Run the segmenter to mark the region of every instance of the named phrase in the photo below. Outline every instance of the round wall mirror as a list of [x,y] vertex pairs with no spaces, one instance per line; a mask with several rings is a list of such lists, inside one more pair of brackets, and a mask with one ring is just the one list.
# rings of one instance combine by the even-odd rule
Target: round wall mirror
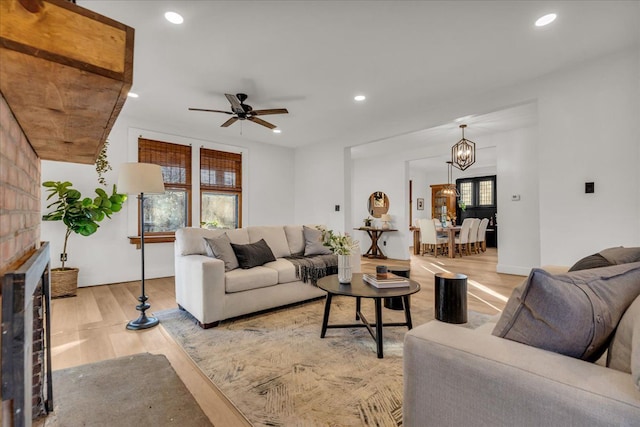
[[378,191],[371,194],[368,200],[368,210],[369,214],[375,218],[380,218],[382,214],[386,214],[389,209],[389,200],[386,194]]

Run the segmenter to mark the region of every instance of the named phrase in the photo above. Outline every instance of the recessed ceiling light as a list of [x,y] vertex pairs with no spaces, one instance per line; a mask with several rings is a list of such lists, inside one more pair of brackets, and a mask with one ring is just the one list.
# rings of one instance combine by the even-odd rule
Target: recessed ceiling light
[[282,131],[279,129],[273,129],[273,133],[280,134]]
[[166,19],[170,22],[174,24],[182,24],[184,21],[183,17],[179,14],[175,12],[169,11],[164,14]]
[[354,98],[354,100],[360,102],[365,100],[367,98],[363,95],[356,95]]
[[536,20],[535,25],[535,26],[539,27],[548,25],[549,24],[555,20],[557,16],[555,13],[551,13],[543,16]]
[[137,98],[140,96],[136,93],[132,92],[128,92],[127,96],[133,98]]

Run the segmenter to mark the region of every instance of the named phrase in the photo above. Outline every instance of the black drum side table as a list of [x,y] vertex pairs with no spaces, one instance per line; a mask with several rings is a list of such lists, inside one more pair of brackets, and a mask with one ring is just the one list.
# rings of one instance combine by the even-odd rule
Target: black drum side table
[[435,276],[435,319],[449,323],[459,324],[467,322],[467,276],[462,274],[450,273],[437,273]]
[[[384,307],[388,309],[397,310],[402,310],[404,309],[402,297],[393,297],[389,298],[384,298]],[[400,266],[396,267],[389,267],[388,270],[389,272],[403,277],[410,278],[410,267],[405,267]]]

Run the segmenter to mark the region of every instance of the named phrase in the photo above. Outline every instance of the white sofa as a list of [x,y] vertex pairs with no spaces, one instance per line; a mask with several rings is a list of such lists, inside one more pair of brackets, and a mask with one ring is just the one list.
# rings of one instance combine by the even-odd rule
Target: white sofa
[[[640,426],[640,294],[624,313],[609,349],[609,358],[616,357],[617,369],[605,367],[602,359],[596,364],[492,335],[495,323],[488,323],[474,330],[433,320],[406,333],[404,345],[404,384],[403,427],[440,426]],[[611,356],[615,345],[617,356]]]
[[[326,296],[326,292],[309,283],[305,283],[296,278],[296,270],[294,265],[283,257],[304,252],[305,244],[302,225],[285,225],[283,226],[253,226],[232,230],[213,230],[197,228],[185,228],[177,230],[175,234],[175,279],[176,299],[179,307],[189,312],[203,328],[215,326],[222,320],[311,299]],[[233,244],[249,244],[264,239],[276,258],[276,261],[248,269],[239,268],[225,272],[224,261],[208,256],[204,238],[216,238],[225,232]],[[360,251],[358,247],[352,256],[352,272],[360,272]]]

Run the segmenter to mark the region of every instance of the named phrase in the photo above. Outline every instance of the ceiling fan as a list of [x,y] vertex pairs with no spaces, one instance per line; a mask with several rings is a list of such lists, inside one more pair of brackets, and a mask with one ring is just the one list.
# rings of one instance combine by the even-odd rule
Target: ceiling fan
[[255,116],[279,114],[287,114],[288,110],[285,108],[254,110],[251,106],[244,103],[248,96],[242,93],[235,94],[237,95],[224,94],[230,103],[232,111],[228,111],[194,108],[188,108],[192,111],[197,111],[214,112],[234,115],[220,126],[223,127],[227,127],[239,120],[248,120],[266,127],[270,129],[274,129],[278,127],[270,123]]

